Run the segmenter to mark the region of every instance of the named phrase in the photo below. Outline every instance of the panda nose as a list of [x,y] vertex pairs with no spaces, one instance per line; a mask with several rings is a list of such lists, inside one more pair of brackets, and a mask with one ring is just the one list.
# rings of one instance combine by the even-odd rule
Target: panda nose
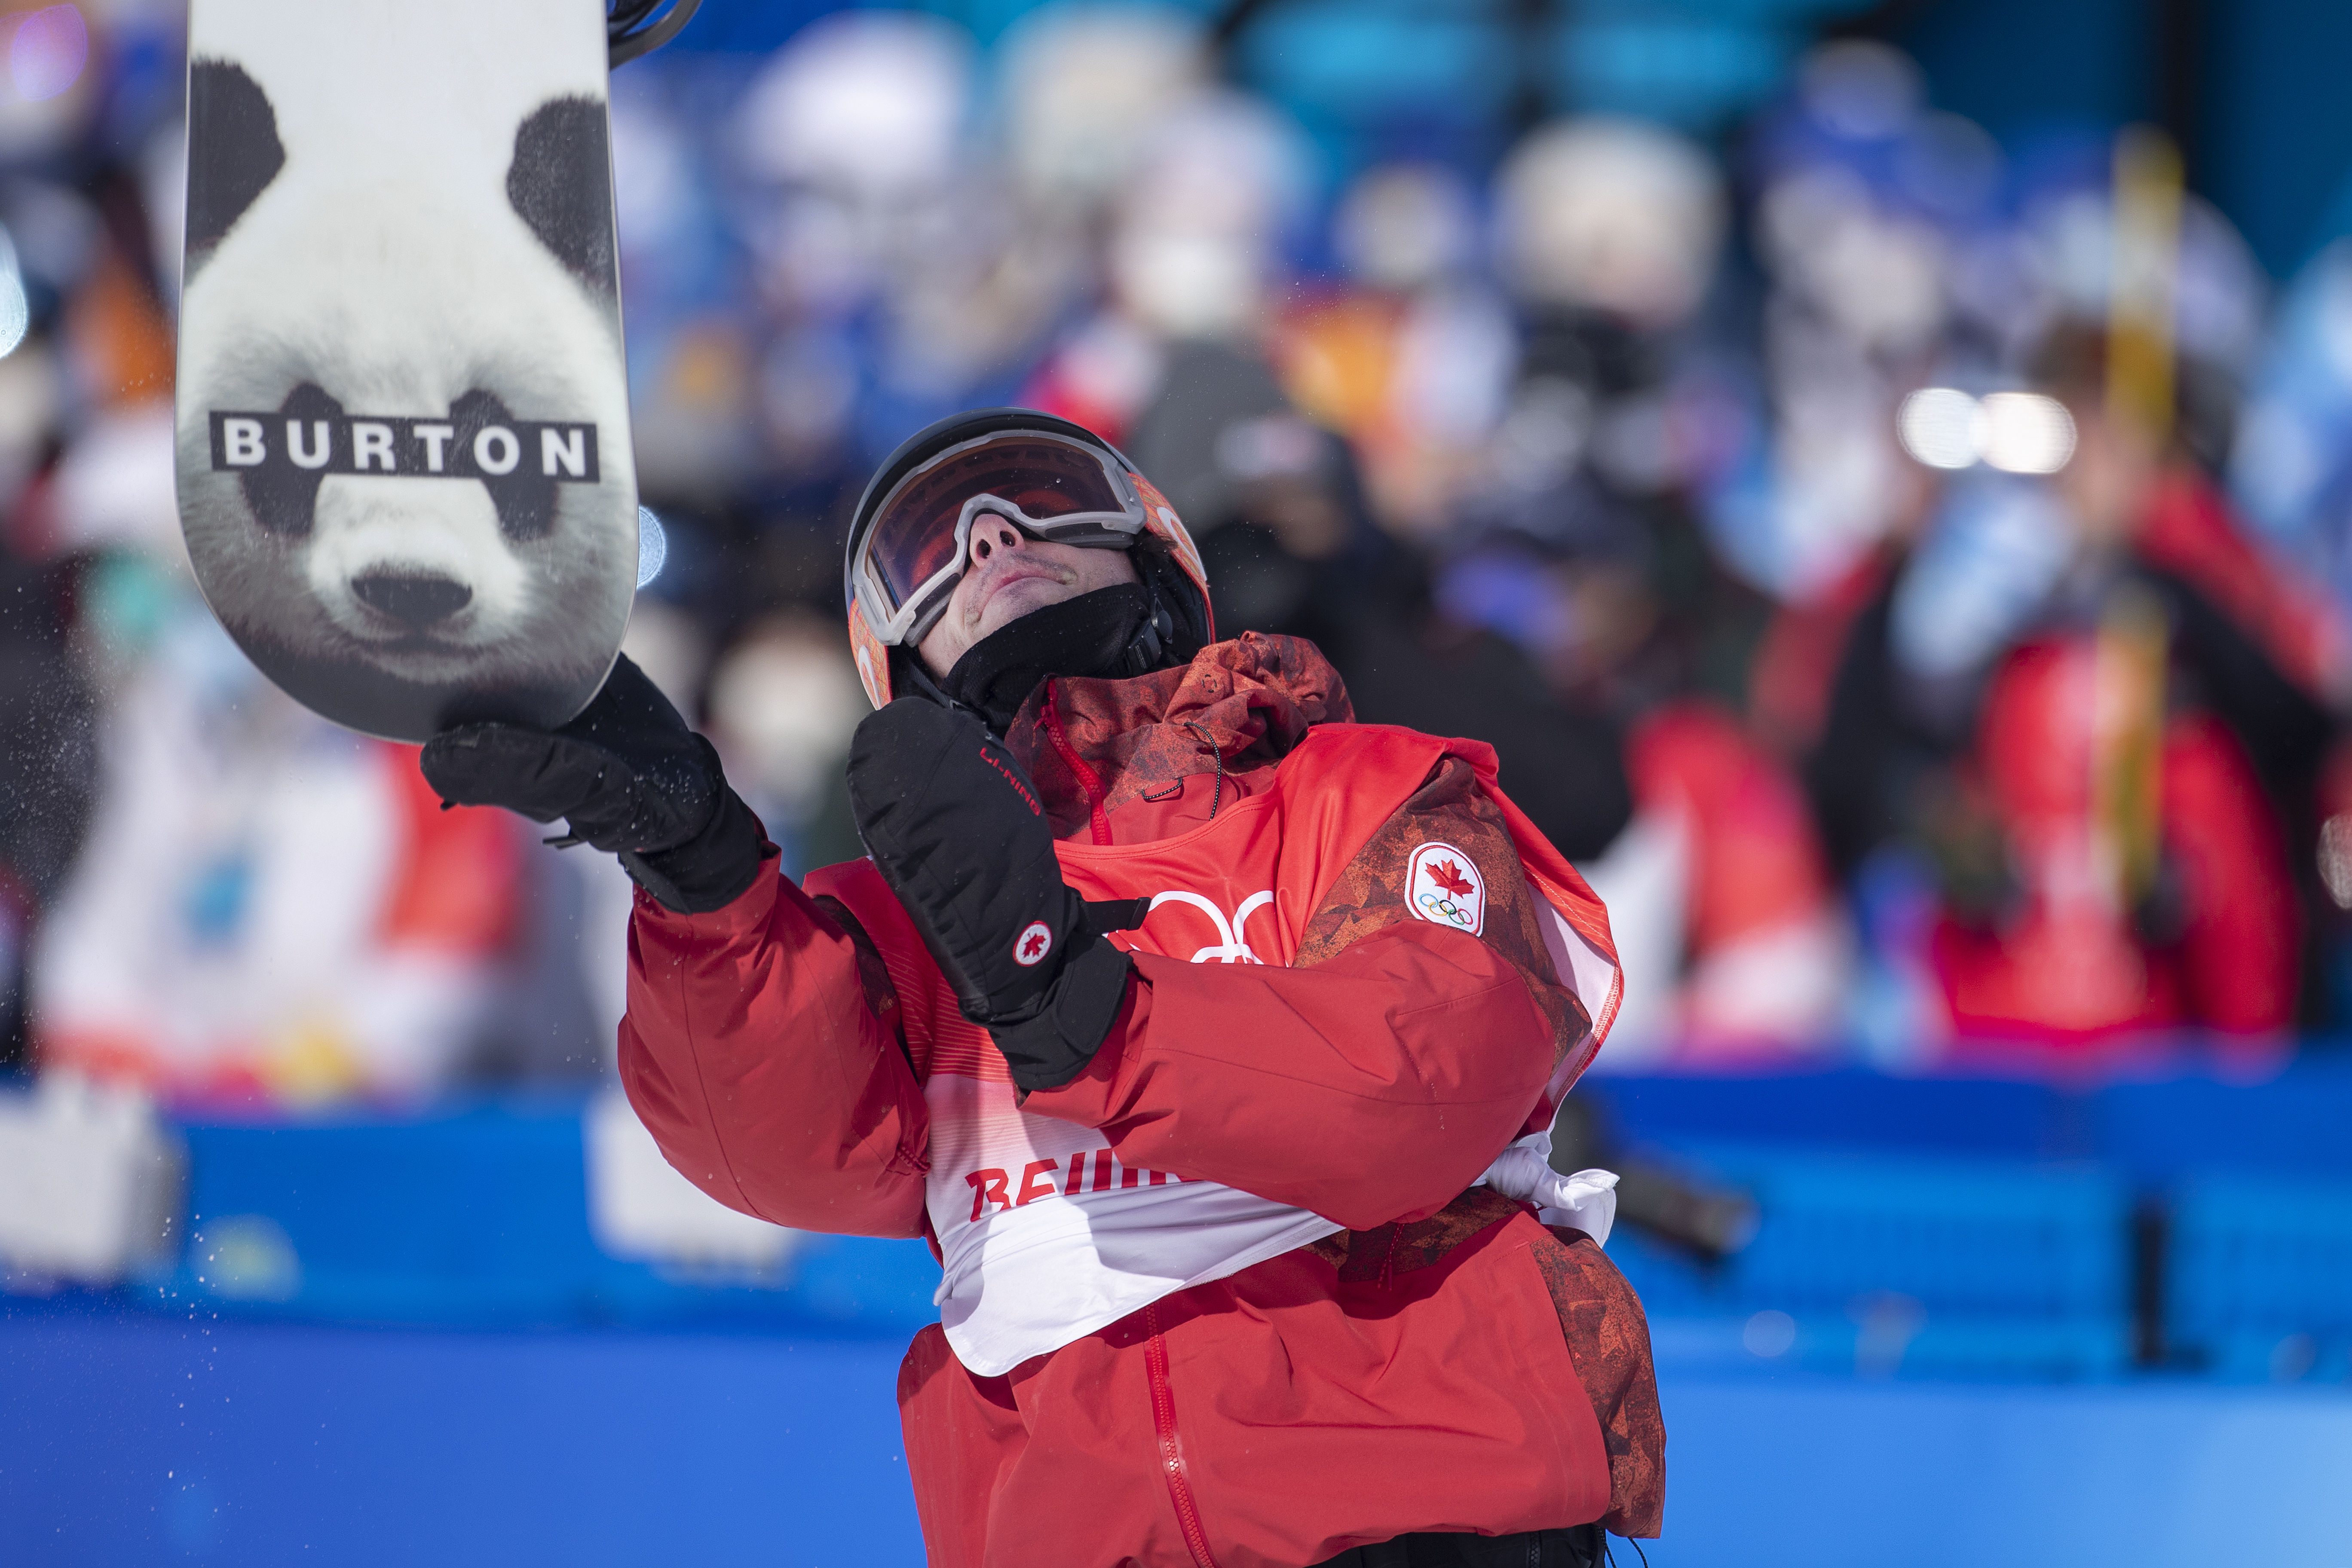
[[383,574],[373,574],[354,580],[352,590],[364,604],[414,629],[423,629],[454,614],[470,602],[471,589],[466,585],[442,577]]

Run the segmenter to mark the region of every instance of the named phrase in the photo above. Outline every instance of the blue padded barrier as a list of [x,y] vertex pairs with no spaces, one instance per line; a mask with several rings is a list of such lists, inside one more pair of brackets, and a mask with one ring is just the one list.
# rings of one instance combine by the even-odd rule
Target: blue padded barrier
[[336,1568],[625,1568],[686,1563],[699,1568],[914,1568],[924,1561],[893,1394],[903,1342],[870,1335],[564,1328],[517,1331],[344,1326],[191,1313],[126,1313],[104,1302],[0,1300],[0,1563],[11,1568],[332,1565]]
[[[2312,1120],[2352,1119],[2352,1075],[2326,1061],[2251,1087],[2188,1079],[2074,1093],[1996,1080],[1892,1079],[1853,1071],[1751,1079],[1616,1079],[1604,1084],[1630,1133],[1757,1190],[1767,1214],[1754,1247],[1711,1275],[1626,1228],[1610,1246],[1658,1321],[1729,1364],[1800,1362],[1813,1366],[2063,1377],[2093,1375],[2118,1365],[2125,1347],[2127,1184],[2209,1151],[2248,1171],[2324,1164],[2343,1142]],[[195,1246],[135,1293],[152,1309],[327,1321],[483,1327],[609,1323],[742,1326],[778,1332],[908,1331],[932,1320],[937,1268],[922,1243],[812,1237],[767,1277],[683,1277],[601,1254],[589,1229],[578,1103],[550,1100],[446,1108],[418,1118],[352,1116],[290,1124],[186,1125]],[[2210,1197],[2212,1177],[2179,1186],[2184,1218],[2170,1263],[2175,1342],[2241,1374],[2261,1373],[2294,1335],[2312,1336],[2316,1377],[2341,1360],[2325,1311],[2246,1305],[2282,1299],[2262,1273],[2281,1241],[2255,1237],[2235,1215],[2301,1213],[2280,1185],[2260,1202]],[[1779,1357],[1759,1359],[1743,1331],[1758,1312],[1788,1313],[1794,1329]],[[2115,1152],[2114,1171],[2037,1163],[2033,1152],[2073,1145]],[[1724,1131],[1762,1125],[1790,1141],[1767,1145],[1725,1139]],[[2326,1285],[2314,1300],[2352,1300],[2352,1286]],[[2286,1129],[2267,1150],[2263,1128]]]
[[353,1321],[527,1325],[594,1320],[603,1260],[589,1234],[583,1143],[576,1104],[482,1108],[408,1120],[352,1117],[292,1124],[193,1124],[183,1129],[189,1153],[189,1246],[169,1279],[150,1282],[142,1296],[206,1302],[237,1313]]
[[1791,1310],[1842,1308],[1857,1296],[1876,1291],[1911,1296],[1932,1310],[2023,1317],[2075,1318],[2118,1315],[2127,1306],[2126,1249],[2128,1196],[2114,1174],[2093,1167],[2047,1167],[2009,1163],[1882,1159],[1724,1147],[1710,1163],[1756,1194],[1764,1214],[1756,1241],[1732,1261],[1742,1294]]
[[808,1238],[792,1260],[788,1291],[797,1310],[815,1320],[905,1337],[940,1320],[934,1296],[941,1279],[940,1266],[923,1241],[818,1235]]
[[[1825,1370],[2051,1378],[2100,1377],[2120,1372],[2129,1357],[2129,1191],[2116,1175],[2098,1167],[1826,1153],[1769,1146],[1711,1145],[1703,1163],[1713,1174],[1752,1191],[1762,1213],[1758,1236],[1748,1248],[1710,1271],[1680,1260],[1634,1234],[1612,1238],[1611,1249],[1654,1316],[1749,1320],[1741,1341],[1760,1360],[1790,1360]],[[1754,1315],[1784,1314],[1777,1326]]]
[[2185,1180],[2175,1189],[2166,1269],[2167,1328],[2169,1351],[2192,1364],[2201,1364],[2228,1378],[2343,1383],[2352,1369],[2352,1183],[2236,1175],[2204,1175]]
[[184,1128],[190,1164],[188,1244],[168,1270],[137,1283],[131,1296],[146,1306],[178,1314],[196,1306],[237,1316],[358,1323],[493,1327],[609,1323],[767,1327],[802,1333],[841,1329],[903,1333],[933,1320],[938,1268],[922,1242],[809,1236],[770,1275],[684,1275],[603,1254],[589,1229],[584,1152],[577,1103],[480,1105],[416,1119],[352,1117],[290,1124],[196,1123]]

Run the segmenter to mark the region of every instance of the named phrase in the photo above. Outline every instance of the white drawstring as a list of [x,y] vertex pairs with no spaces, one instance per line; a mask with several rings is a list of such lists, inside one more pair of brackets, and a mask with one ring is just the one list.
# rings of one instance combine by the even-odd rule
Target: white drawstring
[[1479,1182],[1511,1198],[1537,1204],[1541,1223],[1580,1229],[1600,1245],[1605,1245],[1615,1218],[1617,1173],[1601,1169],[1587,1169],[1564,1176],[1551,1168],[1549,1131],[1518,1140],[1490,1165]]

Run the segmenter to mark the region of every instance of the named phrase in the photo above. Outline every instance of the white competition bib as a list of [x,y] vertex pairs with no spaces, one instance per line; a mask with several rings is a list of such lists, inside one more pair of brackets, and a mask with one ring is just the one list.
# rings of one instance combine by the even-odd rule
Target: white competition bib
[[1125,1166],[1096,1130],[1019,1110],[1012,1084],[936,1071],[924,1089],[931,1122],[927,1204],[945,1268],[936,1299],[948,1341],[966,1367],[981,1376],[1000,1375],[1028,1358],[1054,1351],[1173,1292],[1230,1275],[1344,1228],[1319,1215],[1223,1186]]

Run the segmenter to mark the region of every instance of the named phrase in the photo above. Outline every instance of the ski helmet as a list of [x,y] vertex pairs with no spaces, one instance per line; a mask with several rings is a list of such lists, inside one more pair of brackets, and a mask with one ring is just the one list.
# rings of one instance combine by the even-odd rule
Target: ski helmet
[[[906,439],[880,466],[857,503],[845,553],[845,597],[850,643],[864,689],[877,709],[908,688],[909,668],[900,668],[940,617],[969,563],[970,531],[980,515],[1000,516],[1040,541],[1129,552],[1151,608],[1129,651],[1129,666],[1143,669],[1181,664],[1215,638],[1205,574],[1198,550],[1171,505],[1116,447],[1080,426],[1037,410],[1003,407],[967,411],[939,421]],[[929,689],[931,683],[918,677],[912,689]]]

